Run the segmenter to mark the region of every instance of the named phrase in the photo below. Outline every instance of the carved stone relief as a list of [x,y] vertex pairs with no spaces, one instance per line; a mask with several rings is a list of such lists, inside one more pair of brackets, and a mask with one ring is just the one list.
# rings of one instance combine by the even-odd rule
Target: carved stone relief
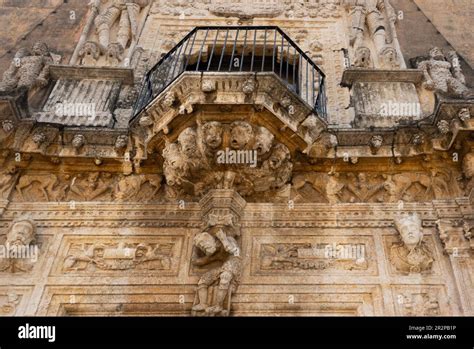
[[164,163],[164,173],[167,185],[173,190],[176,196],[192,195],[201,196],[208,190],[212,188],[229,189],[234,187],[242,196],[263,195],[269,192],[280,191],[286,187],[292,173],[291,155],[287,147],[283,144],[274,142],[273,135],[263,127],[255,127],[246,122],[238,121],[228,124],[212,121],[193,128],[188,128],[181,133],[177,142],[168,144],[163,151]]
[[172,275],[176,273],[180,257],[183,241],[181,237],[172,236],[168,237],[164,236],[152,237],[148,236],[138,237],[122,237],[118,238],[98,236],[88,237],[71,237],[67,236],[62,244],[61,250],[64,257],[54,269],[54,274],[60,275],[93,274],[105,275],[110,274],[115,274],[119,275],[124,272],[133,272],[134,275],[152,272],[162,275]]
[[[347,9],[352,22],[350,32],[350,45],[353,50],[353,66],[360,68],[370,68],[374,66],[373,60],[377,62],[375,66],[382,69],[399,69],[401,65],[401,59],[397,50],[397,42],[395,29],[396,15],[394,10],[389,1],[379,0],[342,0],[341,2]],[[373,47],[372,51],[370,47]]]
[[416,214],[409,216],[403,216],[396,219],[395,224],[397,230],[400,235],[401,242],[392,244],[390,248],[390,262],[397,272],[407,274],[431,273],[434,260],[434,254],[432,248],[423,240],[422,224],[421,219]]
[[416,65],[418,69],[422,69],[424,74],[424,81],[423,85],[426,89],[431,90],[446,96],[454,98],[469,99],[474,98],[474,90],[466,86],[466,81],[463,73],[462,72],[459,59],[455,51],[452,51],[446,54],[438,47],[433,47],[429,53],[429,57],[419,57],[415,59]]
[[16,191],[13,196],[13,201],[48,201],[52,202],[57,201],[109,201],[116,200],[119,202],[146,202],[160,200],[162,185],[162,176],[157,174],[123,175],[100,172],[82,172],[84,173],[58,174],[48,174],[44,173],[30,174],[28,173],[21,175],[16,185]]
[[453,176],[444,177],[444,171],[440,171],[433,174],[423,173],[402,173],[386,175],[370,173],[345,173],[341,172],[319,173],[299,173],[294,175],[292,182],[293,196],[296,201],[309,202],[349,203],[358,202],[405,202],[428,201],[449,197],[455,188],[446,185],[446,180]]
[[14,316],[16,313],[17,307],[19,304],[21,300],[22,296],[17,294],[13,292],[9,293],[1,293],[0,296],[0,316]]
[[[91,12],[88,19],[89,23],[86,27],[83,33],[83,39],[79,44],[77,55],[77,63],[86,66],[118,66],[125,62],[126,67],[130,66],[133,53],[127,51],[136,47],[142,27],[142,20],[147,8],[151,4],[151,0],[115,0],[99,1],[95,0],[90,3],[91,8]],[[95,32],[90,29],[95,29]]]
[[377,275],[377,268],[374,263],[373,242],[369,237],[329,236],[320,237],[310,236],[285,236],[254,236],[252,243],[252,275],[297,275],[328,274],[335,275],[347,273]]
[[38,260],[39,256],[39,246],[36,241],[36,228],[33,221],[26,219],[14,221],[8,231],[4,243],[0,247],[0,272],[22,273],[31,271]]
[[394,299],[396,307],[397,315],[404,316],[437,316],[447,311],[447,307],[444,289],[435,286],[430,288],[426,287],[406,286],[395,286],[393,290],[394,294]]

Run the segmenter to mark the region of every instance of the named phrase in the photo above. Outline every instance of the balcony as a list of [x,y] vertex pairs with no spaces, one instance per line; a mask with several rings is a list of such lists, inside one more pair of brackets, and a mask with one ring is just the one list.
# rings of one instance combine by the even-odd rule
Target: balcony
[[214,27],[197,27],[188,34],[150,70],[147,74],[134,109],[134,119],[140,114],[172,83],[185,72],[196,72],[218,74],[250,73],[267,75],[272,73],[299,99],[321,118],[327,120],[325,84],[325,76],[321,69],[279,28],[274,26],[224,27]]

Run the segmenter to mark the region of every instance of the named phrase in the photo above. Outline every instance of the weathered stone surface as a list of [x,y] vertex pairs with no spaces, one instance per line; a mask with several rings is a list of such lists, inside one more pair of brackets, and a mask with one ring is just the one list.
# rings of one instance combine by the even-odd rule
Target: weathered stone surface
[[[411,1],[372,1],[183,1],[93,1],[89,10],[84,2],[33,1],[21,8],[28,24],[18,24],[11,41],[1,38],[12,52],[0,60],[4,98],[0,98],[0,248],[9,255],[0,257],[0,315],[115,315],[260,316],[284,315],[431,316],[474,315],[474,199],[474,127],[469,66],[450,50],[444,39]],[[259,26],[278,25],[325,74],[325,79],[306,83],[305,67],[297,68],[292,82],[275,71],[228,70],[195,71],[198,55],[208,63],[214,51],[231,56],[233,43],[240,54],[250,42],[222,30],[200,51],[203,35],[174,63],[184,69],[171,70],[170,59],[159,60],[196,26]],[[31,56],[21,47],[31,47],[30,38],[19,46],[13,42],[30,29],[29,38],[42,37],[50,49],[49,56]],[[272,55],[272,38],[263,32],[255,40],[257,61],[265,46],[268,61]],[[302,59],[276,40],[275,63]],[[327,116],[304,96],[309,89],[320,97],[318,107],[326,107]],[[13,247],[34,253],[33,258],[21,260],[11,254]],[[16,1],[5,1],[4,13],[17,13]],[[78,8],[76,21],[70,22],[68,10]],[[430,46],[441,46],[443,53],[429,54]],[[38,95],[31,93],[39,82],[44,83]],[[43,26],[32,29],[36,20],[44,19]],[[34,17],[31,8],[45,5]],[[17,68],[31,74],[17,74]],[[158,69],[146,74],[159,62]]]

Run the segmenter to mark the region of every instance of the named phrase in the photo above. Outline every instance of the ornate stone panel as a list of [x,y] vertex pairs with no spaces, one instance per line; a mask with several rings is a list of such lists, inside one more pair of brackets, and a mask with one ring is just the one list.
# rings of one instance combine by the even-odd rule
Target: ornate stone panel
[[52,276],[74,276],[85,275],[90,276],[115,275],[120,276],[131,273],[135,276],[141,274],[149,275],[150,274],[156,275],[177,276],[183,247],[183,236],[135,236],[131,237],[99,236],[74,236],[66,235],[63,240],[59,252],[61,257],[52,270]]
[[355,237],[347,231],[340,232],[335,236],[326,231],[323,236],[318,234],[289,236],[288,235],[252,236],[252,258],[251,275],[279,275],[289,277],[293,275],[309,275],[313,274],[320,275],[378,275],[378,270],[374,254],[374,242],[371,236]]

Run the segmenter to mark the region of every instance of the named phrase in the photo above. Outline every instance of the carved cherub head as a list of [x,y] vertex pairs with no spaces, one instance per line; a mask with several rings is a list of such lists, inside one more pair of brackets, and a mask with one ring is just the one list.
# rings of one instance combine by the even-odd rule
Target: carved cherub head
[[13,223],[13,224],[7,234],[7,238],[6,243],[11,246],[15,245],[16,246],[28,246],[34,243],[35,237],[35,232],[36,228],[34,223],[30,220],[21,220]]
[[217,250],[217,246],[215,238],[207,232],[203,232],[198,234],[194,237],[194,245],[198,248],[208,256],[210,256],[214,254]]
[[400,235],[403,242],[407,248],[412,249],[421,243],[423,237],[422,228],[422,222],[420,217],[416,214],[395,218],[395,226]]
[[197,144],[197,134],[195,130],[190,127],[186,129],[179,135],[178,139],[179,147],[180,145],[181,152],[189,158],[191,158],[195,156]]
[[212,149],[216,149],[221,146],[222,142],[223,127],[221,123],[214,121],[205,123],[202,127],[202,134],[205,145]]
[[245,148],[250,142],[254,138],[254,133],[251,125],[245,122],[240,121],[236,121],[231,124],[231,148],[241,150]]
[[269,130],[264,127],[258,127],[255,139],[254,150],[257,150],[257,154],[260,156],[267,153],[271,148],[273,143],[274,137],[274,136]]

